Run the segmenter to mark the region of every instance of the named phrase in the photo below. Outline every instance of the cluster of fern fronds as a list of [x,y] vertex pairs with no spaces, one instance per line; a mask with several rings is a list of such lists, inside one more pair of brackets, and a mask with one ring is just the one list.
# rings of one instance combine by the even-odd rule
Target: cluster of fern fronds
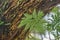
[[[53,1],[47,0],[0,0],[0,22],[1,20],[0,25],[0,40],[16,40],[14,39],[19,40],[23,40],[27,37],[25,36],[29,34],[29,32],[30,28],[29,27],[26,31],[24,26],[26,25],[22,26],[24,27],[18,27],[19,23],[21,22],[21,18],[24,17],[24,13],[27,13],[32,14],[32,13],[35,8],[37,13],[40,9],[41,10],[45,13],[47,13],[56,5],[60,3],[60,0],[51,0]],[[45,15],[45,14],[44,13],[44,15]],[[41,16],[41,15],[40,14],[40,16]],[[39,19],[39,18],[38,17],[38,19]],[[36,24],[36,26],[37,26],[37,25]]]

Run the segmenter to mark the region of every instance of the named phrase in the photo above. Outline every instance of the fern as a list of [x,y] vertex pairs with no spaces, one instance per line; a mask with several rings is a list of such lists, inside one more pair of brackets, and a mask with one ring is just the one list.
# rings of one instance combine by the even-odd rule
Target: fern
[[[60,31],[60,13],[58,7],[54,7],[56,8],[53,8],[52,12],[56,15],[52,15],[53,20],[49,19],[53,22],[52,23],[48,23],[47,28],[47,30],[53,34],[56,40],[59,40],[59,37],[60,33],[59,35]],[[55,31],[57,32],[54,32]]]
[[30,31],[33,30],[34,32],[34,30],[41,33],[41,34],[45,32],[45,28],[44,23],[46,23],[46,22],[43,18],[44,15],[42,11],[40,11],[37,13],[35,9],[32,14],[25,13],[24,16],[26,17],[23,17],[21,22],[20,23],[19,27],[26,25],[26,28],[29,28],[30,26]]

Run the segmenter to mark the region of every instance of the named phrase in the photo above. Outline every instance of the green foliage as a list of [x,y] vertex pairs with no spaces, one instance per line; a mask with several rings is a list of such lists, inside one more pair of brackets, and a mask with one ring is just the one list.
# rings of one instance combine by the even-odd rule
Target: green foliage
[[[54,19],[50,21],[52,21],[52,23],[48,23],[47,28],[47,30],[53,34],[56,40],[58,40],[60,35],[59,32],[60,34],[60,15],[59,8],[56,7],[51,11],[55,14],[51,17]],[[57,32],[52,32],[55,31]]]
[[31,30],[36,31],[42,34],[44,33],[46,28],[45,27],[44,25],[45,21],[43,18],[44,15],[42,11],[40,11],[37,13],[35,9],[32,14],[25,13],[24,16],[26,17],[23,17],[21,22],[20,23],[19,27],[26,25],[26,28],[29,28],[30,26],[30,32]]
[[4,22],[0,20],[0,24],[1,26]]
[[58,30],[60,33],[60,11],[59,13],[58,8],[55,8],[51,11],[56,14],[52,16],[53,20],[50,20],[53,22],[49,24],[49,22],[47,26],[51,28],[50,31],[51,29],[54,30]]
[[54,7],[52,10],[52,12],[57,13],[58,11],[58,7]]
[[[58,8],[57,7],[53,8],[52,12],[56,15],[54,15],[52,16],[53,20],[49,19],[53,22],[52,23],[46,22],[43,18],[44,15],[42,11],[40,11],[36,12],[35,8],[32,14],[26,13],[25,12],[24,16],[21,21],[19,26],[18,27],[18,28],[22,26],[23,26],[27,27],[24,29],[28,29],[30,26],[30,31],[34,31],[40,33],[40,34],[44,34],[46,31],[47,29],[47,31],[52,33],[55,37],[56,38],[58,38],[60,35],[59,36],[58,31],[60,34],[60,13]],[[8,7],[8,5],[7,5],[9,1],[10,0],[5,0],[1,3],[3,3],[3,5],[4,6],[0,7],[0,14],[3,14],[4,12],[4,10],[5,12]],[[4,23],[4,22],[0,20],[0,25],[3,25]],[[29,40],[38,40],[36,39],[34,37]],[[56,29],[55,35],[54,32],[51,31],[55,31]],[[20,0],[19,0],[20,2],[24,0]],[[47,25],[44,24],[48,23],[47,24]],[[25,0],[26,1],[28,0]],[[47,27],[47,28],[46,29],[46,27]],[[27,40],[28,40],[28,39],[27,38]]]
[[[36,12],[35,8],[32,14],[25,13],[24,16],[21,21],[19,26],[18,27],[18,28],[22,26],[25,26],[26,31],[30,26],[30,31],[34,31],[42,35],[44,35],[46,31],[46,25],[45,24],[46,22],[43,18],[44,15],[42,11],[40,11]],[[37,39],[33,37],[34,38],[28,39],[31,40],[39,40]],[[26,40],[28,40],[27,38]]]

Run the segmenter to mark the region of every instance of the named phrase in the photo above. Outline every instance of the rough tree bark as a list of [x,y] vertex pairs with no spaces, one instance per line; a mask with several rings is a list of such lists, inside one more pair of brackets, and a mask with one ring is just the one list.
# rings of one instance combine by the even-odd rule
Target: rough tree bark
[[[60,0],[22,0],[22,1],[19,1],[19,0],[8,0],[8,2],[7,1],[5,6],[4,12],[2,13],[1,17],[0,17],[2,21],[3,21],[9,25],[3,25],[5,27],[5,26],[8,26],[9,29],[9,31],[6,37],[6,34],[1,34],[0,38],[1,40],[15,40],[16,38],[17,40],[25,40],[27,34],[28,35],[29,31],[30,28],[28,28],[27,30],[24,30],[25,27],[18,28],[18,26],[20,22],[22,17],[23,17],[23,15],[26,12],[30,13],[31,15],[32,11],[35,9],[38,11],[38,10],[42,10],[45,14],[51,11],[50,10],[55,6],[60,3]],[[2,8],[4,6],[4,2],[3,1],[0,3],[0,8]],[[2,32],[3,33],[4,31]],[[9,24],[8,23],[9,23]],[[3,28],[2,28],[3,29]]]

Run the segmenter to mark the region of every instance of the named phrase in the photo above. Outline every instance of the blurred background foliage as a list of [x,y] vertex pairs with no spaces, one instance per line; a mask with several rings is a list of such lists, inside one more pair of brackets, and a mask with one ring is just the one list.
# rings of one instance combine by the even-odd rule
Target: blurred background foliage
[[[55,7],[50,11],[54,13],[54,15],[52,15],[53,21],[52,19],[48,19],[52,21],[52,23],[48,22],[44,19],[44,12],[40,10],[37,12],[35,8],[33,12],[31,13],[33,14],[25,13],[23,18],[22,16],[22,18],[19,25],[18,24],[18,28],[25,26],[25,30],[28,30],[26,29],[30,28],[29,32],[30,30],[28,37],[27,35],[26,40],[43,40],[43,34],[45,37],[46,30],[47,32],[48,30],[49,34],[50,37],[50,33],[55,37],[55,40],[60,40],[60,10],[59,12],[60,9],[57,7]],[[2,15],[5,11],[5,10],[9,8],[10,4],[9,5],[9,0],[3,0],[3,3],[2,0],[0,0],[0,4],[1,2],[0,7],[0,27],[2,25],[6,25],[5,21],[2,21],[1,18],[3,15]],[[42,37],[40,39],[35,37],[30,34],[33,33],[33,34],[36,33],[40,35]],[[25,0],[19,0],[21,2]],[[51,40],[51,38],[49,39]],[[3,5],[3,6],[2,7],[2,5]],[[1,30],[0,29],[0,31],[1,31]]]

